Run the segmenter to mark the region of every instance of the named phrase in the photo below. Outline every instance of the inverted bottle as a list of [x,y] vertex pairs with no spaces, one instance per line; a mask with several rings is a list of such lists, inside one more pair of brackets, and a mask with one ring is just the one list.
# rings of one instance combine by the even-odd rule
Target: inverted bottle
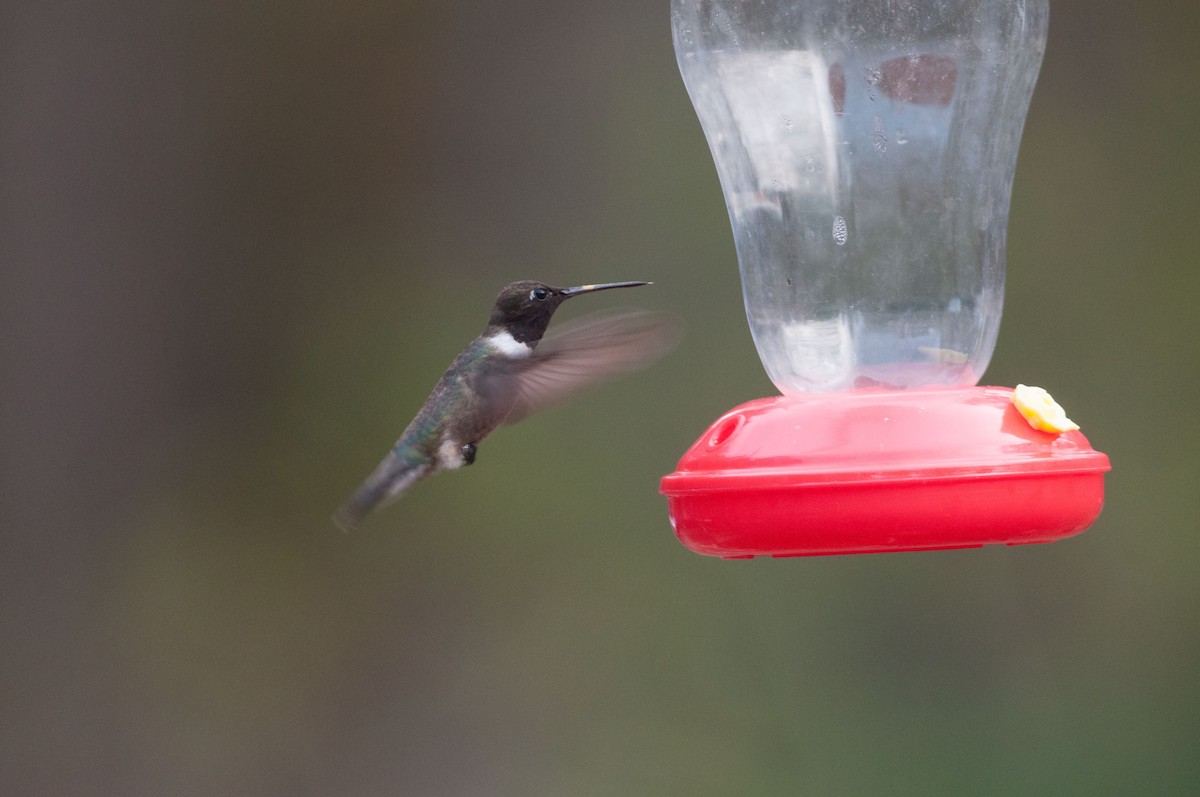
[[733,230],[750,330],[767,373],[783,394],[820,393],[866,387],[968,386],[977,383],[992,356],[1002,309],[1009,200],[1020,135],[1045,46],[1048,12],[1046,0],[914,0],[910,2],[819,0],[672,0],[673,32],[680,69],[714,156]]

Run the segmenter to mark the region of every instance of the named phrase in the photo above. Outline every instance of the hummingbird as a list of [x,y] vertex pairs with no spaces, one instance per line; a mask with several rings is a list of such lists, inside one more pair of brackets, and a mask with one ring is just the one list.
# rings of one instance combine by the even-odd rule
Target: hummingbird
[[641,281],[616,282],[563,288],[536,281],[516,281],[504,287],[497,296],[486,328],[450,364],[417,414],[381,462],[346,503],[334,515],[334,522],[344,530],[352,530],[366,515],[398,499],[415,482],[438,472],[474,464],[478,445],[499,426],[513,424],[542,409],[609,378],[644,368],[674,348],[679,338],[679,324],[671,314],[633,311],[592,314],[547,331],[553,312],[569,298],[600,291],[653,284]]

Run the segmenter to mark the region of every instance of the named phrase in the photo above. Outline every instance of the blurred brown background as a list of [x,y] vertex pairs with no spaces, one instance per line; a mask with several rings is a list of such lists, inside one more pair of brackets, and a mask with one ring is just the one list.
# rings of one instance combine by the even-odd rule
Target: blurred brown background
[[[1053,0],[1050,45],[1026,129],[1013,199],[1005,321],[986,383],[1045,385],[1114,462],[1104,515],[1085,535],[1049,547],[729,563],[693,555],[675,542],[656,483],[707,424],[731,405],[772,392],[749,340],[727,218],[710,156],[673,61],[667,2],[180,2],[8,0],[0,6],[0,413],[0,793],[93,795],[1184,794],[1200,783],[1200,510],[1197,165],[1200,8],[1193,3]],[[445,364],[482,325],[497,287],[519,277],[560,283],[649,278],[659,284],[620,301],[681,313],[691,332],[677,353],[657,367],[488,439],[473,469],[431,480],[354,536],[335,533],[327,517],[411,417]]]

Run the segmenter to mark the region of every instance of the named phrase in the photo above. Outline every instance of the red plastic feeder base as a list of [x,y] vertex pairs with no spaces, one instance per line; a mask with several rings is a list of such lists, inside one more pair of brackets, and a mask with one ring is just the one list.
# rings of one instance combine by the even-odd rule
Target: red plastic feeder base
[[671,522],[681,543],[697,553],[732,558],[914,551],[1050,542],[1081,532],[1097,518],[1103,505],[1103,474],[1111,468],[1107,456],[1093,449],[1081,432],[1053,435],[1032,429],[1012,405],[1010,388],[976,387],[901,391],[862,391],[842,394],[760,399],[735,408],[718,419],[683,456],[676,471],[662,478],[661,491],[667,497]]

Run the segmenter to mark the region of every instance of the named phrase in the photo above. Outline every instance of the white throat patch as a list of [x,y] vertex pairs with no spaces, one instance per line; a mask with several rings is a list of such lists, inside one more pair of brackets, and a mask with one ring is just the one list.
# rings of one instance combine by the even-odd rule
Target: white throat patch
[[484,342],[500,353],[511,358],[525,358],[531,355],[533,347],[526,343],[516,341],[511,334],[506,331],[502,331],[486,338]]
[[465,463],[460,444],[450,438],[446,438],[441,441],[438,450],[437,459],[439,467],[442,469],[450,470],[462,467]]

